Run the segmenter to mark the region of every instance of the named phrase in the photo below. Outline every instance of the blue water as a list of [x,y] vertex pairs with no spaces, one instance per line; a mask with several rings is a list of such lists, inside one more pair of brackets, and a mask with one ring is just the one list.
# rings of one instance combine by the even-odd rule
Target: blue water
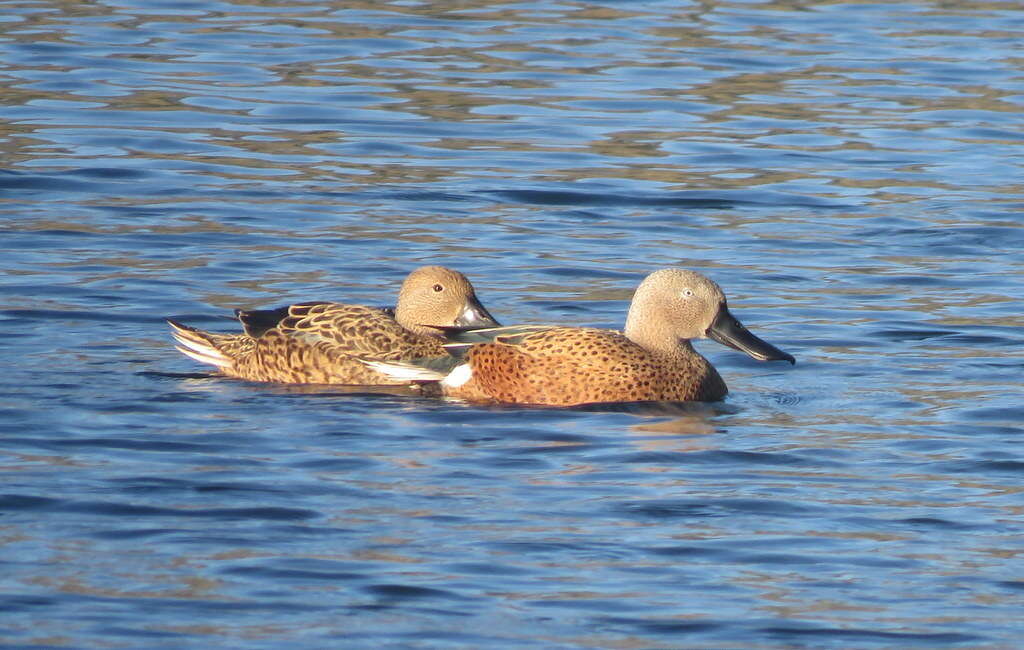
[[[482,648],[1009,648],[1024,636],[1024,515],[1021,378],[1024,368],[1023,79],[1019,65],[1024,9],[1017,2],[801,3],[758,1],[380,3],[108,0],[94,3],[0,2],[0,473],[0,646],[66,648]],[[261,385],[220,378],[174,351],[163,318],[230,331],[229,311],[319,298],[388,305],[404,275],[421,263],[445,263],[470,275],[487,307],[501,320],[621,327],[632,290],[646,273],[668,265],[699,269],[724,286],[734,313],[758,335],[797,357],[797,365],[759,363],[711,342],[698,343],[731,386],[725,402],[674,409],[541,409],[468,406],[389,391]]]

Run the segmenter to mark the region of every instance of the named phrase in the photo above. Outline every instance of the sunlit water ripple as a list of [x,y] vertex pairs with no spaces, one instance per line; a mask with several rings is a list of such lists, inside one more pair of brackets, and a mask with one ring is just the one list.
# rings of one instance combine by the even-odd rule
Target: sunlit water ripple
[[[1023,634],[1021,431],[1023,248],[1021,7],[1012,2],[818,3],[712,1],[516,3],[115,1],[89,3],[7,2],[0,13],[1,154],[0,407],[0,643],[6,647],[546,647],[550,648],[1015,647]],[[215,377],[172,349],[163,317],[227,331],[230,311],[316,298],[388,305],[406,272],[429,261],[464,270],[501,320],[621,327],[632,290],[645,274],[664,265],[700,269],[724,286],[734,312],[759,335],[798,357],[797,366],[759,363],[710,342],[698,343],[731,385],[727,401],[708,405],[550,409],[478,407],[368,389],[264,386]]]

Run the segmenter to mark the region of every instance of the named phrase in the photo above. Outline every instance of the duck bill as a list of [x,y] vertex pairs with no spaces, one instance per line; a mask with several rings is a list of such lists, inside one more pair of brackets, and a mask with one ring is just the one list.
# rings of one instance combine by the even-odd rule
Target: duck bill
[[455,328],[450,328],[459,331],[464,331],[494,327],[499,327],[500,325],[480,302],[475,296],[471,296],[462,311],[454,322]]
[[782,360],[795,364],[795,360],[793,356],[782,351],[751,333],[741,322],[732,315],[723,302],[715,319],[705,333],[708,337],[722,344],[745,353],[755,359],[763,361]]

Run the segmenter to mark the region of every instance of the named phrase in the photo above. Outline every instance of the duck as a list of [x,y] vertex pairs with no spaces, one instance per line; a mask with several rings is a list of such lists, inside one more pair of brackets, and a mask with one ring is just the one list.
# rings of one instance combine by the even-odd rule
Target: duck
[[795,364],[795,358],[754,335],[730,312],[724,292],[713,280],[695,271],[673,267],[654,271],[643,280],[633,295],[623,331],[585,327],[547,326],[512,326],[451,333],[454,340],[446,345],[452,355],[408,362],[365,361],[371,368],[395,378],[433,386],[433,392],[464,401],[561,407],[614,402],[707,402],[723,400],[729,390],[717,369],[691,345],[694,339],[709,338],[761,361],[780,360]]
[[365,360],[398,362],[450,356],[445,347],[445,331],[466,332],[476,328],[491,328],[500,326],[478,299],[471,283],[462,273],[442,266],[424,266],[411,272],[404,281],[393,309],[333,302],[305,302],[268,310],[234,311],[244,331],[230,334],[208,332],[168,319],[179,352],[199,362],[215,366],[222,375],[251,381],[293,384],[331,384],[381,386],[409,384],[366,366]]

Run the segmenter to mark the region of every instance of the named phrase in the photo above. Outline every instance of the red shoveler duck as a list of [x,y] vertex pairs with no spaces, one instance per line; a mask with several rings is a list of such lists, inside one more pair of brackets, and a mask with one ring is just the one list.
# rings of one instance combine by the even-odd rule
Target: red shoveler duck
[[403,283],[394,310],[331,302],[308,302],[270,310],[235,311],[245,332],[232,334],[207,332],[169,320],[179,351],[197,361],[215,366],[224,375],[253,381],[298,384],[390,385],[409,384],[407,380],[395,379],[369,367],[360,360],[401,362],[434,357],[450,358],[444,346],[444,327],[459,330],[494,327],[499,325],[477,298],[472,284],[462,273],[440,266],[426,266],[413,271]]

